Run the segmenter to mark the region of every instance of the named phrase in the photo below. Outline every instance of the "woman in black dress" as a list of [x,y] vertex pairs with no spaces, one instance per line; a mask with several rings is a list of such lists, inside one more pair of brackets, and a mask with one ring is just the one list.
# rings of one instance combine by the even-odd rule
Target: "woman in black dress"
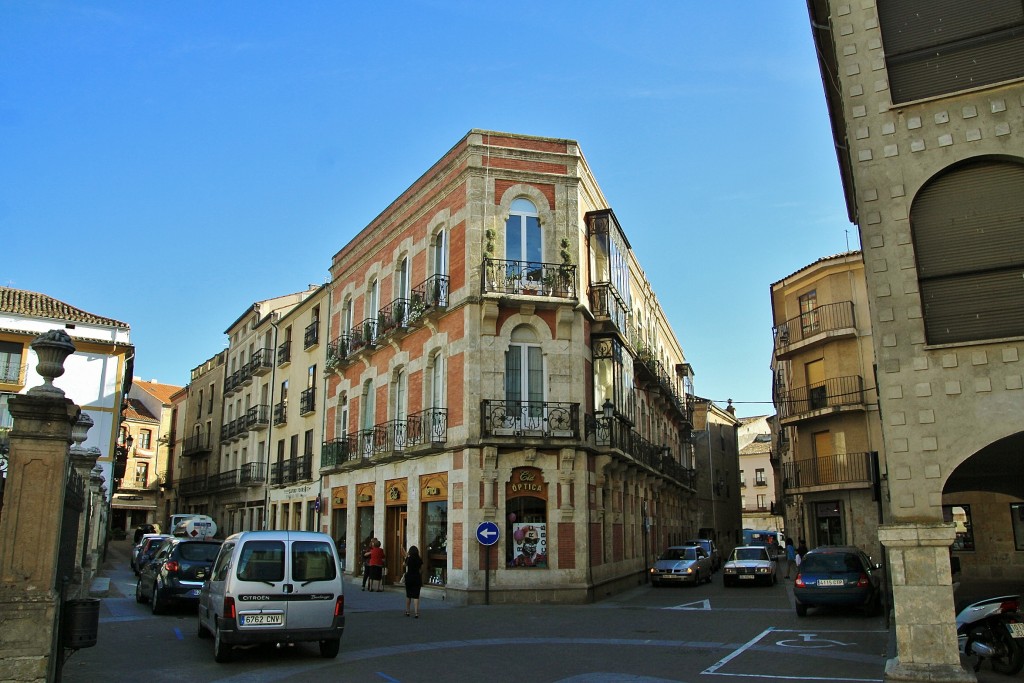
[[414,609],[414,617],[419,618],[420,593],[422,584],[421,573],[423,562],[417,547],[411,545],[404,562],[404,581],[406,596],[406,605],[405,616],[410,616],[410,607]]

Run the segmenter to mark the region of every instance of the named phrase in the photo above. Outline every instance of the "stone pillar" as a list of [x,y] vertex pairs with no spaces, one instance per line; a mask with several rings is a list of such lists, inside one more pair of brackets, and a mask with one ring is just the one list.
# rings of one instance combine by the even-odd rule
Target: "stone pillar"
[[79,532],[76,547],[76,563],[73,580],[78,597],[88,597],[89,591],[96,568],[89,545],[91,537],[91,523],[94,510],[94,488],[91,484],[92,470],[96,465],[100,452],[95,448],[86,448],[81,445],[86,439],[89,430],[94,423],[87,413],[81,412],[72,430],[72,440],[76,443],[68,450],[72,466],[86,484],[84,492],[84,503],[78,528]]
[[0,681],[51,681],[55,675],[57,660],[60,592],[56,584],[58,558],[71,429],[79,411],[60,389],[52,385],[52,379],[63,374],[63,360],[75,350],[67,334],[57,329],[37,339],[31,344],[40,360],[36,370],[44,377],[45,383],[9,400],[9,409],[15,421],[11,433],[4,511],[0,522]]
[[975,675],[962,668],[958,651],[949,555],[949,549],[955,537],[954,525],[946,523],[907,522],[886,525],[879,528],[879,539],[888,552],[897,640],[897,657],[886,662],[885,681],[927,681],[956,683],[977,681]]

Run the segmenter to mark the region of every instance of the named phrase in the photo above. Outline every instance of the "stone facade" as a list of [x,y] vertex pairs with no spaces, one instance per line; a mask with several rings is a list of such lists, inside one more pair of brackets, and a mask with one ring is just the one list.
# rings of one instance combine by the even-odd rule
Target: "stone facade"
[[[1019,325],[1019,270],[1011,266],[1020,253],[1022,135],[1024,131],[1024,86],[1017,48],[998,49],[1006,26],[990,26],[992,13],[975,14],[965,6],[812,0],[809,6],[851,219],[858,224],[863,249],[887,462],[888,511],[879,535],[889,554],[899,652],[886,673],[891,680],[964,680],[972,677],[958,667],[948,547],[959,536],[944,506],[994,491],[1016,502],[1023,500],[1017,460],[1021,446],[1021,407],[1024,403],[1024,332]],[[997,292],[993,274],[1009,266],[1003,302],[996,295],[975,299],[949,275],[958,268],[986,291]],[[985,552],[1014,554],[1009,516],[1000,515],[1005,525]],[[1001,57],[952,62],[973,45]],[[954,39],[973,21],[972,44],[943,45],[944,35]],[[925,53],[932,61],[930,69],[908,77],[908,66]],[[987,228],[959,234],[960,227],[978,221],[980,215],[989,221]],[[934,260],[935,246],[953,247],[945,261]],[[980,547],[968,566],[985,563]],[[982,205],[972,206],[978,196],[990,198]],[[1019,227],[1001,233],[1003,223]],[[908,41],[917,36],[917,53]],[[898,13],[912,10],[909,20]]]

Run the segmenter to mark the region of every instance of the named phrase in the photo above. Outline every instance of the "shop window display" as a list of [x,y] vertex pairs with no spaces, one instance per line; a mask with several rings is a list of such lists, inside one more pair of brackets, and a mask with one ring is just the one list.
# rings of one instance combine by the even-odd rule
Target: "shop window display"
[[446,584],[447,564],[447,501],[434,501],[423,504],[424,534],[424,545],[427,549],[426,562],[426,581],[428,585],[442,585]]
[[527,496],[521,496],[508,501],[506,544],[507,563],[509,568],[548,568],[547,548],[546,503],[544,499]]

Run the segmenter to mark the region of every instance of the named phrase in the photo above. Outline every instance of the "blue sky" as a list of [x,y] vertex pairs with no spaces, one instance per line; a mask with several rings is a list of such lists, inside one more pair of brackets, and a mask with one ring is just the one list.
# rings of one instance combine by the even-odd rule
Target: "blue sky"
[[426,0],[378,3],[304,2],[77,2],[0,0],[0,285],[41,292],[93,313],[129,322],[137,350],[136,375],[172,384],[187,384],[190,370],[226,346],[224,331],[252,302],[327,281],[331,256],[472,128],[576,139],[640,260],[695,370],[697,394],[722,402],[732,397],[741,416],[772,413],[770,284],[824,255],[859,247],[855,228],[848,221],[804,2],[490,2]]

